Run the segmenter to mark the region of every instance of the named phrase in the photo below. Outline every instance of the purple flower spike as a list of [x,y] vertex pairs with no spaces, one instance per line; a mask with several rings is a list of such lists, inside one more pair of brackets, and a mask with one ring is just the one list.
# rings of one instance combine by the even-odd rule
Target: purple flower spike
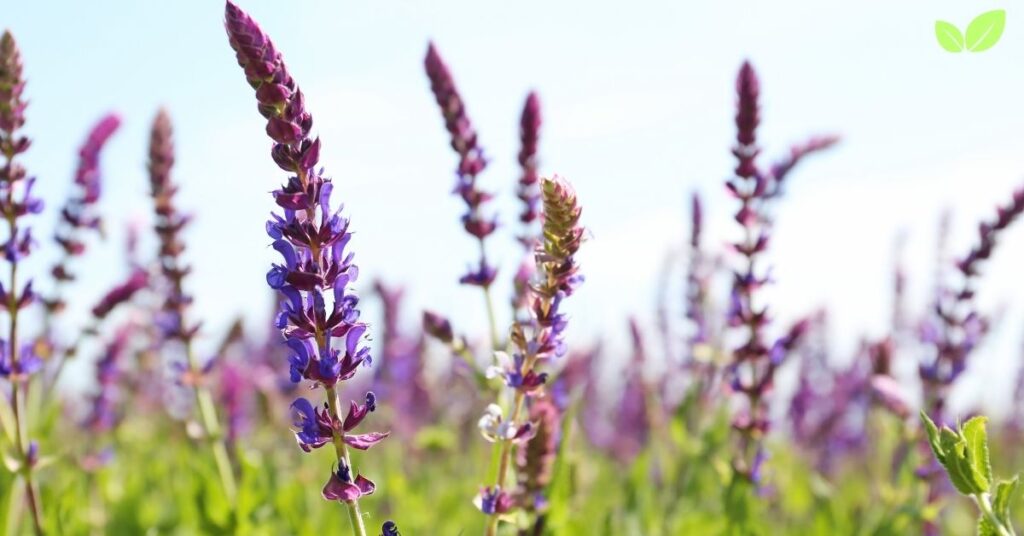
[[360,365],[367,366],[373,361],[365,339],[366,325],[359,320],[358,298],[350,287],[360,275],[347,248],[351,235],[349,221],[330,205],[334,185],[318,166],[321,141],[310,137],[313,120],[305,105],[303,94],[272,42],[252,18],[229,0],[225,8],[225,27],[230,44],[250,86],[254,90],[259,113],[266,119],[266,134],[274,141],[270,154],[276,164],[290,175],[283,186],[271,194],[281,210],[272,215],[265,228],[283,262],[272,266],[266,281],[282,298],[275,323],[292,353],[288,359],[292,382],[308,381],[324,389],[327,401],[319,411],[306,399],[297,399],[293,405],[297,442],[307,452],[331,442],[338,467],[322,490],[324,499],[350,504],[359,534],[366,534],[357,499],[374,492],[373,482],[359,475],[353,481],[348,448],[367,449],[387,437],[388,433],[348,434],[376,408],[376,397],[370,392],[362,405],[353,403],[347,416],[342,419],[336,385],[353,377]]
[[[511,338],[518,351],[514,358],[514,362],[505,373],[506,381],[510,387],[528,392],[535,391],[544,381],[547,375],[534,372],[533,367],[537,361],[562,356],[565,352],[563,333],[567,325],[567,318],[559,309],[565,297],[570,296],[582,281],[574,257],[582,241],[584,230],[579,224],[581,209],[578,205],[575,192],[571,185],[559,177],[542,180],[542,192],[544,204],[543,243],[538,245],[535,254],[537,272],[543,275],[530,289],[529,308],[533,316],[530,323],[515,323],[511,333]],[[528,335],[527,328],[533,333]]]
[[465,202],[468,211],[461,217],[466,232],[478,239],[481,246],[481,257],[477,268],[460,278],[462,284],[489,288],[496,276],[496,269],[488,263],[484,246],[484,240],[498,228],[497,218],[483,215],[483,205],[494,196],[490,193],[480,190],[477,183],[477,177],[486,167],[487,161],[477,141],[477,135],[468,116],[463,102],[450,71],[434,45],[430,42],[424,62],[425,69],[431,85],[431,89],[441,110],[446,129],[451,136],[451,145],[459,157],[456,184],[454,190]]
[[946,418],[944,412],[946,399],[949,389],[966,369],[970,355],[989,330],[989,317],[978,311],[975,296],[975,288],[982,264],[992,256],[1000,234],[1024,214],[1024,188],[1013,191],[1007,204],[996,208],[994,218],[978,225],[977,240],[967,254],[955,263],[955,267],[960,276],[956,285],[949,281],[938,288],[932,308],[933,316],[925,320],[920,327],[920,340],[933,348],[930,355],[919,366],[919,374],[922,380],[926,399],[930,402],[926,412],[939,423]]
[[119,401],[119,384],[121,377],[121,371],[120,362],[127,348],[130,337],[134,330],[134,326],[128,324],[119,329],[112,340],[106,346],[102,356],[96,365],[96,377],[98,390],[92,399],[92,406],[91,411],[83,426],[94,433],[108,432],[115,427],[120,417],[118,405]]
[[[524,105],[520,122],[520,132],[521,148],[517,159],[523,171],[518,183],[517,197],[523,202],[523,208],[520,214],[520,221],[528,226],[540,217],[539,209],[541,198],[539,187],[538,163],[537,156],[540,127],[542,123],[540,104],[540,100],[536,92],[531,92],[528,96]],[[530,240],[525,245],[530,246],[535,238],[531,236],[524,236],[522,240]]]
[[[744,395],[748,406],[733,422],[740,444],[733,462],[734,474],[755,484],[759,483],[763,459],[762,436],[769,427],[766,396],[771,388],[776,369],[795,348],[806,329],[806,322],[800,321],[774,343],[766,342],[765,328],[772,320],[765,305],[756,305],[755,297],[760,289],[771,282],[770,271],[760,266],[762,255],[768,248],[772,227],[767,204],[781,195],[781,183],[798,161],[807,155],[827,148],[835,143],[835,137],[819,138],[792,150],[789,158],[764,173],[756,162],[761,150],[757,143],[757,129],[761,120],[759,99],[761,90],[758,76],[749,62],[744,62],[736,79],[736,143],[731,151],[736,158],[735,177],[726,181],[726,189],[740,204],[733,218],[742,227],[744,239],[731,245],[738,258],[737,268],[734,272],[730,304],[727,314],[727,325],[743,331],[743,341],[733,351],[732,363],[727,367],[728,381],[733,390]],[[694,201],[693,248],[699,240],[701,210],[698,202]],[[700,307],[695,303],[688,306],[688,315],[696,321],[698,333],[705,327],[697,312]],[[696,276],[691,274],[690,291],[692,300],[700,297]]]
[[51,273],[58,283],[58,290],[51,299],[46,300],[47,311],[51,314],[59,313],[64,307],[63,299],[59,292],[60,284],[75,279],[70,267],[72,258],[83,254],[86,248],[85,236],[87,232],[102,232],[102,222],[96,206],[100,198],[101,188],[100,157],[102,149],[120,126],[120,118],[114,114],[107,114],[91,130],[79,151],[79,164],[74,178],[75,190],[61,210],[61,218],[58,224],[55,240],[63,251],[63,255],[56,265],[51,269]]
[[[25,122],[25,110],[28,103],[23,97],[25,82],[20,51],[12,34],[6,30],[0,38],[0,155],[4,156],[0,170],[0,212],[6,215],[8,240],[3,245],[4,258],[11,264],[10,278],[0,286],[5,292],[0,292],[6,300],[5,306],[10,313],[6,341],[0,341],[4,347],[0,359],[0,373],[10,379],[10,399],[17,403],[22,382],[41,365],[38,358],[31,350],[25,354],[19,345],[17,329],[19,311],[35,300],[31,280],[20,282],[16,279],[18,261],[28,255],[34,242],[30,230],[22,217],[28,214],[38,214],[42,209],[42,201],[31,196],[34,179],[27,178],[27,171],[17,159],[28,149],[32,142],[20,132]],[[31,472],[39,458],[36,443],[28,444],[22,438],[12,447],[25,471],[26,494],[36,534],[42,534],[41,509],[31,484]],[[23,416],[15,410],[13,426],[17,429],[28,429]]]
[[502,448],[497,479],[493,486],[483,489],[475,501],[479,509],[490,517],[487,534],[495,534],[499,520],[496,516],[513,508],[513,499],[504,489],[512,448],[540,435],[550,437],[551,430],[539,431],[533,422],[520,423],[520,413],[527,400],[538,400],[548,375],[537,370],[537,365],[547,360],[563,356],[567,351],[562,337],[569,321],[560,309],[565,298],[571,295],[582,281],[575,258],[582,241],[584,231],[579,222],[581,211],[575,191],[569,183],[557,177],[541,180],[541,191],[544,209],[542,243],[537,245],[534,256],[538,275],[537,281],[530,286],[529,309],[532,313],[530,322],[516,322],[511,331],[510,339],[515,350],[511,358],[503,353],[497,353],[500,364],[488,370],[488,376],[504,378],[507,386],[514,391],[513,411],[506,422],[499,406],[492,404],[478,423],[487,440],[509,442]]

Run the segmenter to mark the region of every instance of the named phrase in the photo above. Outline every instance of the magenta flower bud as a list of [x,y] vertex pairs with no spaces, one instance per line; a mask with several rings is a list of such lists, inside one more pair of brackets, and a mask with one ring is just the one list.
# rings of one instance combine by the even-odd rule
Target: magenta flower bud
[[539,137],[539,132],[542,122],[539,97],[535,92],[531,92],[526,99],[520,121],[520,132],[521,148],[517,158],[523,172],[518,183],[517,197],[523,202],[523,208],[520,214],[520,221],[525,224],[529,224],[537,220],[540,201],[539,181],[537,156]]
[[424,311],[423,316],[423,328],[425,332],[442,342],[447,343],[451,343],[454,339],[452,327],[448,319],[430,311]]
[[120,305],[128,301],[139,291],[146,287],[149,282],[149,274],[144,270],[139,269],[132,273],[130,277],[124,282],[111,289],[92,310],[92,315],[98,319],[105,318],[111,311]]

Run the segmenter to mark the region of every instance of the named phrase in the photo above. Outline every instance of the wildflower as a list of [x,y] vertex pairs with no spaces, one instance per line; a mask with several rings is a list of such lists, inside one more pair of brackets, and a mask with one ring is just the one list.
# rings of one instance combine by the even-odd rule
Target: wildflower
[[332,473],[322,492],[324,499],[331,501],[338,501],[346,503],[353,503],[361,497],[373,494],[376,488],[374,483],[358,474],[355,479],[351,479],[351,470],[341,459],[341,464]]
[[491,375],[500,374],[514,393],[513,409],[507,421],[502,421],[500,408],[490,408],[480,423],[485,436],[490,440],[502,440],[497,479],[493,487],[484,489],[478,499],[478,506],[484,513],[492,516],[487,525],[487,534],[493,536],[497,532],[498,517],[492,515],[511,508],[511,497],[506,509],[504,486],[510,462],[513,443],[535,432],[531,423],[518,424],[527,397],[536,395],[548,377],[535,369],[538,364],[547,360],[564,355],[566,351],[563,336],[568,320],[560,308],[564,299],[572,294],[582,282],[575,259],[584,232],[579,223],[581,212],[574,189],[561,178],[542,179],[541,188],[544,209],[543,230],[543,242],[537,246],[535,256],[538,278],[531,286],[529,307],[532,317],[530,324],[516,323],[512,328],[510,338],[515,351],[509,360],[498,353],[504,363],[497,369],[492,369]]
[[466,112],[465,106],[451,73],[433,43],[429,43],[424,65],[435,99],[441,110],[446,129],[451,136],[451,145],[459,157],[454,193],[460,196],[468,208],[462,217],[463,226],[467,233],[475,237],[479,247],[480,255],[475,267],[471,267],[459,280],[461,284],[483,288],[491,334],[492,349],[501,347],[490,289],[497,275],[497,268],[489,262],[485,239],[498,228],[497,217],[484,215],[484,205],[493,198],[493,194],[482,190],[477,183],[477,177],[485,169],[487,162],[482,149],[478,144],[477,135]]
[[533,428],[529,423],[519,427],[515,423],[504,420],[504,413],[500,406],[492,403],[488,405],[483,416],[478,420],[478,428],[485,439],[489,442],[520,440],[528,439]]
[[[805,330],[807,324],[799,322],[773,344],[765,340],[764,328],[770,321],[767,307],[755,305],[755,296],[760,288],[771,282],[770,272],[758,269],[758,262],[768,246],[771,226],[766,204],[780,195],[782,182],[792,168],[806,155],[827,148],[836,142],[834,138],[822,138],[794,149],[787,160],[765,172],[760,169],[756,161],[761,151],[757,143],[756,130],[760,123],[760,83],[752,66],[745,61],[736,80],[737,107],[735,123],[737,129],[736,140],[732,152],[736,159],[735,177],[726,181],[727,190],[741,203],[733,218],[742,226],[744,239],[732,245],[740,260],[740,268],[734,272],[731,301],[727,316],[729,326],[745,330],[744,341],[733,352],[733,359],[728,369],[733,390],[745,394],[749,405],[733,423],[740,439],[739,454],[734,461],[735,474],[750,479],[755,476],[757,465],[764,461],[755,456],[760,450],[760,439],[768,425],[765,394],[771,386],[775,370],[797,343]],[[697,206],[693,213],[700,213]]]
[[232,445],[237,443],[238,438],[243,434],[248,425],[246,412],[246,408],[251,390],[250,379],[241,365],[232,361],[224,361],[220,368],[218,400],[225,411],[226,432],[225,437],[228,443]]
[[479,493],[474,500],[474,504],[484,515],[493,516],[503,514],[511,511],[514,505],[514,500],[512,496],[497,486],[492,487],[482,487]]
[[[540,215],[538,211],[541,199],[539,188],[539,181],[537,155],[539,136],[539,130],[542,123],[539,96],[534,92],[530,92],[525,102],[520,121],[520,132],[521,148],[517,158],[523,173],[518,182],[517,197],[522,201],[523,205],[519,218],[528,231],[530,225],[539,219]],[[519,237],[525,247],[530,248],[535,241],[531,233],[527,232],[524,236]]]
[[96,364],[96,381],[98,388],[96,393],[92,398],[92,405],[89,415],[82,425],[94,433],[110,431],[116,424],[119,418],[117,405],[118,401],[118,384],[121,379],[122,370],[120,364],[122,358],[127,348],[130,337],[134,330],[134,326],[127,324],[118,330],[111,341],[106,345],[101,358]]
[[450,343],[454,340],[454,336],[451,324],[447,318],[443,317],[438,314],[431,311],[425,311],[423,314],[423,328],[425,332],[444,343]]
[[48,312],[52,314],[60,311],[65,306],[59,292],[61,283],[75,279],[69,267],[72,258],[81,255],[86,247],[82,234],[87,231],[101,231],[102,220],[96,208],[101,192],[100,155],[103,148],[119,127],[121,118],[114,114],[108,114],[99,120],[91,130],[79,151],[79,164],[74,177],[75,191],[62,209],[55,240],[61,247],[64,255],[50,271],[59,285],[53,297],[46,302]]
[[154,119],[150,134],[148,170],[154,211],[156,218],[154,228],[158,238],[158,261],[165,289],[161,310],[157,322],[163,340],[177,343],[186,363],[175,361],[171,366],[178,371],[178,382],[191,388],[195,401],[195,410],[202,426],[203,436],[209,443],[217,464],[223,490],[230,501],[234,501],[236,488],[233,469],[230,465],[221,431],[221,426],[212,394],[203,379],[213,368],[215,359],[201,365],[194,350],[194,340],[200,328],[200,323],[192,323],[188,313],[193,298],[185,290],[185,278],[191,270],[182,257],[185,246],[180,234],[191,218],[178,210],[174,199],[178,189],[171,176],[175,157],[171,121],[167,112],[161,109]]
[[32,355],[19,345],[17,329],[19,311],[35,300],[31,278],[20,287],[16,278],[18,261],[28,255],[34,243],[30,227],[21,225],[23,216],[42,212],[43,202],[31,195],[35,178],[27,178],[27,170],[15,159],[29,148],[31,141],[20,132],[25,122],[24,113],[28,103],[23,98],[25,82],[20,52],[13,36],[8,30],[0,38],[0,152],[5,156],[0,172],[0,213],[5,214],[8,230],[8,239],[2,245],[4,257],[12,266],[10,278],[0,289],[0,294],[6,303],[9,314],[9,328],[0,361],[0,372],[11,381],[10,401],[15,419],[14,427],[17,431],[14,449],[27,471],[24,478],[29,505],[36,534],[42,534],[41,514],[32,485],[31,470],[37,456],[36,447],[31,446],[20,430],[27,428],[22,420],[24,412],[18,408],[22,401],[20,384],[39,368]]
[[383,306],[383,324],[381,332],[381,357],[388,367],[378,367],[375,379],[375,391],[388,400],[393,410],[395,428],[404,435],[411,437],[421,425],[432,421],[433,413],[431,394],[425,379],[424,338],[421,333],[414,336],[405,332],[400,323],[404,293],[403,289],[389,286],[378,280],[373,286]]
[[[301,431],[296,436],[303,450],[315,449],[328,434],[333,444],[338,468],[322,491],[325,498],[349,503],[353,528],[359,536],[367,534],[358,503],[359,496],[373,492],[373,483],[360,476],[352,481],[348,446],[365,450],[385,438],[389,433],[349,434],[375,407],[376,398],[369,392],[363,405],[352,403],[348,415],[342,420],[335,384],[353,377],[359,364],[368,366],[373,360],[363,338],[367,326],[359,321],[358,297],[349,288],[359,274],[346,247],[351,237],[348,220],[331,207],[332,182],[318,166],[320,139],[311,139],[312,116],[305,108],[304,97],[273,44],[252,18],[229,0],[225,9],[225,26],[231,46],[250,86],[255,90],[258,112],[267,120],[266,133],[275,142],[270,153],[276,164],[291,175],[283,186],[271,194],[284,214],[273,214],[265,229],[284,262],[273,266],[267,276],[267,283],[284,297],[275,323],[293,353],[289,358],[291,381],[309,380],[324,388],[327,400],[324,411],[314,411],[312,403],[300,398],[293,405]],[[343,349],[331,348],[333,338],[345,339]]]
[[149,282],[149,275],[145,270],[137,269],[131,274],[127,280],[108,291],[92,310],[93,316],[98,319],[103,319],[113,310],[119,305],[124,303],[131,299],[136,293],[146,287]]

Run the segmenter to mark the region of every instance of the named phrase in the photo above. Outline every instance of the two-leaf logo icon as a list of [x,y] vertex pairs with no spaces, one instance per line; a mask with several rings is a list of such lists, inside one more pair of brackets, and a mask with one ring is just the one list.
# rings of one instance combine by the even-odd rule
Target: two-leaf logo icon
[[980,52],[987,50],[995,45],[1001,37],[1005,28],[1006,14],[1004,10],[994,10],[982,14],[973,19],[967,27],[965,35],[954,25],[945,21],[936,21],[935,26],[936,37],[941,47],[950,53],[958,53],[963,51]]

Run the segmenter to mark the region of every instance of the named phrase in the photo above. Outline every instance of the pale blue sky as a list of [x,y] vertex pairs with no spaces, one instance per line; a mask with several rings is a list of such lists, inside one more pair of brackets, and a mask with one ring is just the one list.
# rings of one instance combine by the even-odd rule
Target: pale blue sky
[[[779,207],[774,257],[777,286],[769,295],[784,320],[824,304],[832,308],[837,344],[848,355],[861,333],[881,334],[888,319],[892,243],[900,228],[908,232],[913,295],[921,303],[930,284],[934,228],[943,206],[955,208],[954,251],[962,251],[973,237],[974,222],[1024,180],[1024,70],[1024,17],[1005,1],[967,2],[960,0],[890,2],[754,1],[674,2],[266,1],[240,2],[270,32],[306,97],[324,144],[323,159],[352,218],[364,290],[376,275],[410,285],[412,305],[448,311],[459,326],[483,327],[480,297],[455,281],[475,252],[457,222],[462,206],[449,194],[455,162],[422,70],[422,55],[432,38],[452,69],[493,164],[480,181],[501,194],[502,221],[514,223],[518,115],[527,90],[538,89],[543,103],[542,170],[565,175],[578,189],[592,237],[580,257],[588,282],[572,304],[574,342],[599,336],[622,342],[628,313],[648,315],[653,308],[657,272],[668,249],[684,240],[686,196],[694,188],[706,194],[711,242],[722,243],[733,231],[728,215],[733,206],[720,185],[731,169],[733,78],[742,58],[751,58],[762,77],[764,98],[762,138],[769,156],[812,133],[838,132],[845,140],[834,152],[806,164],[792,178],[788,197]],[[188,237],[195,272],[190,283],[212,335],[240,311],[262,321],[267,309],[263,275],[271,258],[262,224],[272,205],[267,193],[284,178],[270,160],[260,117],[223,34],[221,1],[10,2],[0,13],[0,25],[13,30],[24,52],[30,104],[28,129],[36,142],[25,160],[54,209],[68,190],[78,142],[92,121],[107,109],[120,111],[125,123],[104,158],[110,241],[88,260],[81,296],[88,302],[114,279],[124,222],[149,216],[144,160],[147,127],[158,106],[167,106],[176,122],[181,203],[198,215]],[[976,361],[999,365],[973,368],[971,382],[1007,386],[1020,354],[1022,232],[1008,233],[980,293],[984,304],[1007,303],[1006,330],[978,353]],[[994,7],[1008,9],[1007,29],[1001,43],[985,53],[952,55],[939,48],[932,33],[936,18],[963,26],[976,15]],[[508,275],[519,257],[510,237],[499,236],[504,245],[496,254]],[[47,235],[55,213],[38,218]]]

